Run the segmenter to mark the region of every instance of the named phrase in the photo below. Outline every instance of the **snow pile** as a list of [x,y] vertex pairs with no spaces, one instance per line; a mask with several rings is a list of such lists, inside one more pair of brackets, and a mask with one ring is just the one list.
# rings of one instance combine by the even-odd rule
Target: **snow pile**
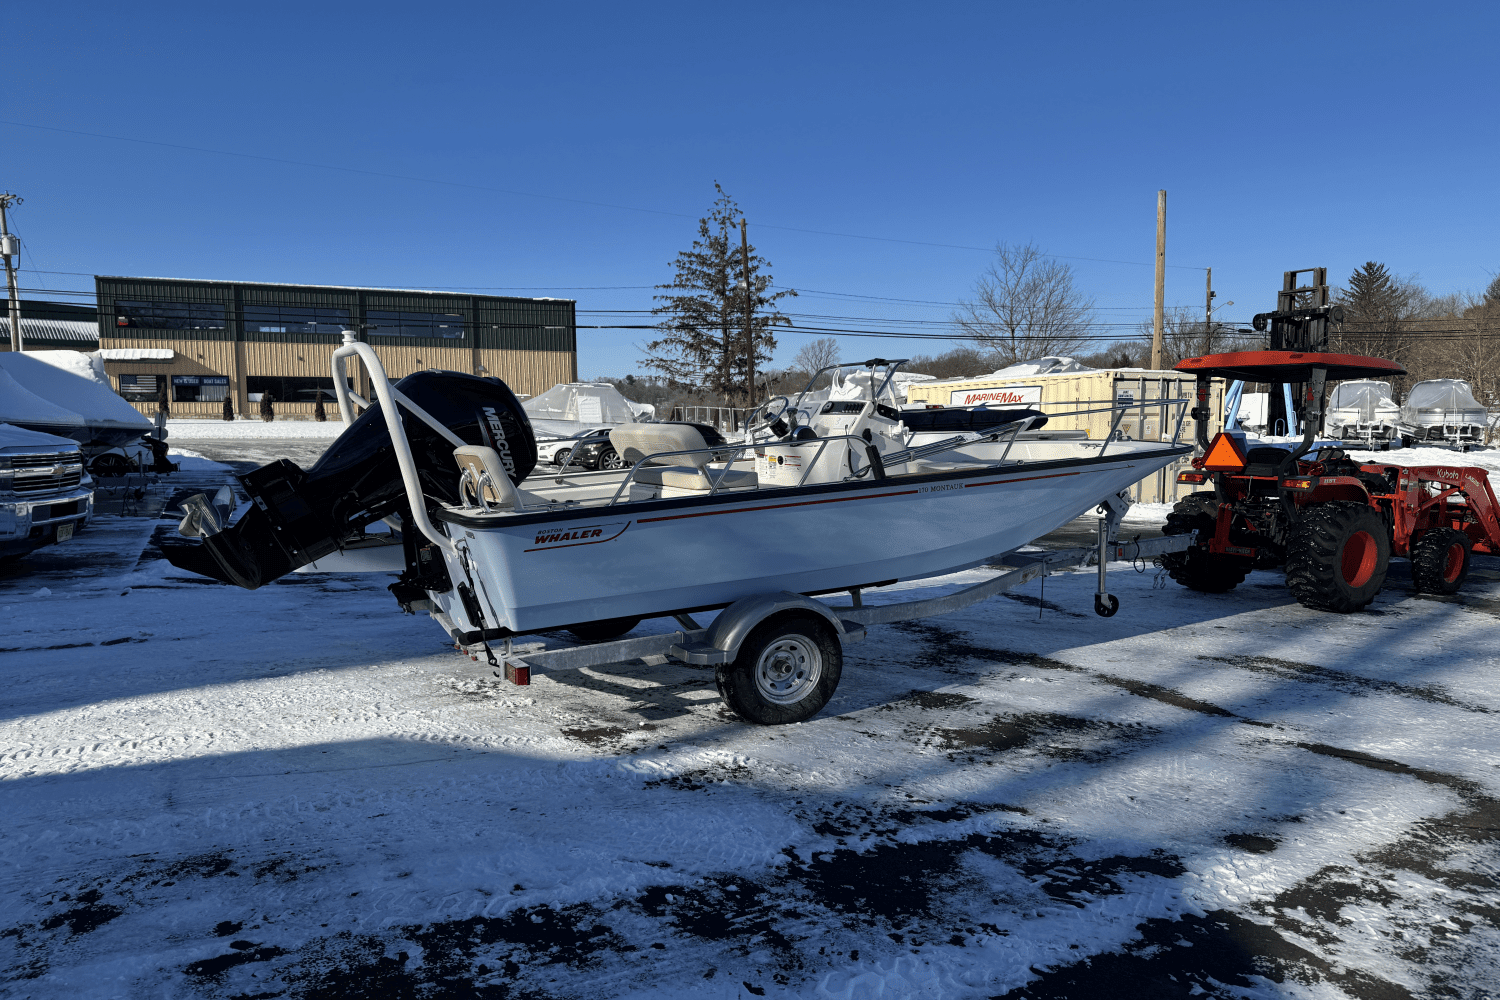
[[70,350],[27,350],[26,355],[108,388],[110,384],[99,352],[89,353]]

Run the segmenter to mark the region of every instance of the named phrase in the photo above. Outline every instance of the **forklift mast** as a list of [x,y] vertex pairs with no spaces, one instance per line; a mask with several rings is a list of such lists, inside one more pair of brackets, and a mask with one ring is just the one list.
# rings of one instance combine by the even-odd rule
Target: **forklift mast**
[[[1269,332],[1268,350],[1298,352],[1327,352],[1329,343],[1329,324],[1343,322],[1343,308],[1331,303],[1326,268],[1318,267],[1284,272],[1283,287],[1278,293],[1276,311],[1254,315],[1252,325],[1257,332]],[[1267,427],[1270,432],[1279,425],[1284,429],[1281,433],[1291,434],[1304,418],[1303,384],[1292,384],[1285,393],[1272,392],[1268,400]],[[1298,279],[1304,275],[1310,276],[1310,284],[1298,285]],[[1287,413],[1288,399],[1292,404],[1294,413]]]

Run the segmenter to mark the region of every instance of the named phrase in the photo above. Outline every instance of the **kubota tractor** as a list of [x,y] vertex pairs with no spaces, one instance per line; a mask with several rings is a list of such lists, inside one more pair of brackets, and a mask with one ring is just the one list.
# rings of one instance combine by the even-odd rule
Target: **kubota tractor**
[[[1345,613],[1364,609],[1381,590],[1392,555],[1410,558],[1416,589],[1445,595],[1459,590],[1468,574],[1471,552],[1500,553],[1500,525],[1495,494],[1483,469],[1445,466],[1417,467],[1355,463],[1339,448],[1311,449],[1321,423],[1327,381],[1404,375],[1401,366],[1379,358],[1308,351],[1267,350],[1187,358],[1175,368],[1197,375],[1196,437],[1201,454],[1177,477],[1179,483],[1211,484],[1213,490],[1193,493],[1176,504],[1163,531],[1168,534],[1197,533],[1193,547],[1162,557],[1173,580],[1195,590],[1220,594],[1237,586],[1252,569],[1285,566],[1287,584],[1294,597],[1304,606]],[[1215,377],[1273,384],[1270,396],[1277,397],[1280,383],[1302,385],[1302,440],[1293,448],[1266,445],[1246,448],[1244,436],[1226,432],[1207,440],[1210,379]]]

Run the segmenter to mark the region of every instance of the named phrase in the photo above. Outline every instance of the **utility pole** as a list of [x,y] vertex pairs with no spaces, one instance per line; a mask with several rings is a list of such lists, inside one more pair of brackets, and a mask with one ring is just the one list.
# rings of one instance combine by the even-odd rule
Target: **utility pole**
[[1212,289],[1211,268],[1206,268],[1206,275],[1205,325],[1202,352],[1210,354],[1212,322],[1213,302],[1215,295]]
[[753,294],[751,279],[746,220],[742,217],[741,224],[742,246],[742,264],[744,273],[745,295],[745,321],[748,375],[747,380],[747,407],[753,409],[755,405],[755,356],[756,350],[753,331]]
[[1166,238],[1166,197],[1167,193],[1164,189],[1158,191],[1157,222],[1157,243],[1155,265],[1155,299],[1151,370],[1161,370],[1163,341],[1164,319],[1165,244]]
[[3,255],[7,278],[11,351],[20,352],[23,348],[20,318],[20,308],[15,266],[12,257],[19,254],[19,241],[8,232],[7,211],[11,206],[22,203],[22,198],[9,192],[0,194],[0,251]]

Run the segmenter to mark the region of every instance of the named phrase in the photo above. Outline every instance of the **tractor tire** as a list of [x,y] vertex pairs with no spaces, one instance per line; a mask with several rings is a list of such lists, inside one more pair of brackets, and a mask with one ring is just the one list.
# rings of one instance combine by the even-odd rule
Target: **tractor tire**
[[[1182,552],[1165,554],[1161,562],[1174,581],[1192,590],[1207,593],[1223,593],[1233,589],[1244,580],[1251,568],[1250,561],[1240,557],[1212,554],[1202,547],[1195,547]],[[1176,502],[1162,530],[1165,535],[1204,533],[1210,538],[1214,532],[1218,503],[1216,495],[1210,492],[1197,492]]]
[[1384,583],[1392,547],[1382,517],[1368,505],[1351,502],[1326,502],[1306,509],[1289,532],[1286,582],[1294,598],[1305,607],[1347,614],[1361,610],[1374,600]]
[[1472,548],[1472,542],[1466,534],[1451,528],[1435,528],[1424,533],[1411,545],[1410,554],[1413,580],[1417,591],[1438,594],[1453,594],[1463,586],[1470,568]]

